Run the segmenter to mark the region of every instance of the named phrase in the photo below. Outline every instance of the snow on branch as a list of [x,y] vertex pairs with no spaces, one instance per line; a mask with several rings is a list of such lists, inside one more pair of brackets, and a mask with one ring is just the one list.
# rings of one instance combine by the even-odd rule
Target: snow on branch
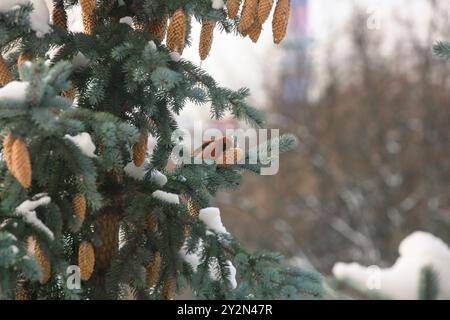
[[38,194],[33,197],[33,200],[27,200],[20,204],[16,209],[16,214],[21,217],[27,223],[33,226],[38,229],[44,233],[52,240],[54,240],[54,235],[52,231],[38,218],[35,210],[39,207],[48,205],[51,201],[50,197],[43,193],[44,194]]

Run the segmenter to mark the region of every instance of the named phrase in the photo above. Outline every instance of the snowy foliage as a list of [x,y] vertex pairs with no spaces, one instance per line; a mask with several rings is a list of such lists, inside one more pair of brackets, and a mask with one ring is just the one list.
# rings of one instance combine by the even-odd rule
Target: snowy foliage
[[128,163],[124,168],[125,173],[130,177],[139,181],[145,180],[144,179],[147,172],[145,164],[140,166],[140,167],[135,166],[135,165],[132,161]]
[[[204,249],[204,244],[201,239],[199,242],[197,251],[190,253],[187,252],[186,246],[183,246],[180,252],[185,261],[189,263],[192,267],[195,273],[196,272],[201,262],[202,252]],[[237,287],[236,273],[236,269],[231,261],[227,260],[227,267],[229,274],[227,278],[233,290]],[[213,280],[217,281],[221,279],[220,274],[217,273],[218,266],[217,259],[213,259],[209,262],[208,269],[209,273],[209,277]]]
[[32,198],[36,200],[27,200],[20,204],[16,209],[16,214],[22,217],[25,222],[30,224],[44,233],[52,240],[54,239],[54,235],[52,231],[38,218],[35,210],[40,206],[44,206],[49,204],[52,199],[45,194],[39,194]]
[[162,187],[166,184],[168,180],[166,176],[158,170],[154,169],[151,173],[151,181],[155,183],[159,186]]
[[399,247],[399,252],[400,256],[392,267],[384,269],[379,269],[375,267],[365,267],[355,263],[338,263],[334,266],[333,271],[334,276],[338,279],[349,283],[362,291],[368,291],[372,285],[377,293],[383,297],[393,299],[418,299],[421,270],[426,267],[431,267],[438,277],[439,281],[439,299],[450,299],[450,248],[440,239],[431,234],[423,232],[415,232],[403,240]]
[[165,192],[161,190],[158,190],[152,193],[152,195],[153,197],[165,202],[174,204],[178,204],[180,203],[179,196],[176,194]]
[[212,8],[218,10],[222,9],[224,6],[224,1],[222,0],[212,0]]
[[0,12],[5,12],[14,9],[19,5],[25,5],[31,3],[33,6],[33,10],[30,16],[30,21],[32,29],[35,31],[37,36],[40,37],[44,36],[46,33],[50,32],[49,17],[49,12],[46,4],[44,0],[0,0]]
[[5,86],[1,88],[0,89],[0,99],[3,99],[19,101],[24,101],[26,98],[29,86],[29,82],[23,81],[25,82],[17,81],[12,81]]
[[199,219],[205,223],[208,229],[209,229],[218,233],[228,234],[226,233],[228,233],[221,220],[220,211],[220,209],[211,207],[212,208],[205,208],[200,210],[199,215]]
[[80,149],[82,153],[88,157],[92,158],[97,156],[94,153],[96,149],[96,147],[93,142],[89,133],[84,132],[74,136],[73,136],[66,134],[65,138],[70,140]]

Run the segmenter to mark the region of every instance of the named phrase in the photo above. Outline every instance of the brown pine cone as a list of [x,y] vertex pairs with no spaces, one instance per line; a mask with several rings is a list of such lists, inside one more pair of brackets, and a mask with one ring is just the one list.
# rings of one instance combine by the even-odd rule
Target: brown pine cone
[[158,279],[160,271],[161,265],[161,256],[159,252],[155,252],[154,259],[153,263],[149,266],[146,268],[147,274],[146,285],[147,283],[147,288],[153,288],[156,283]]
[[263,25],[269,16],[273,5],[273,0],[259,0],[258,7],[257,17],[260,25]]
[[257,15],[258,4],[258,0],[245,0],[243,8],[241,14],[239,25],[239,30],[242,34],[246,34],[253,23]]
[[212,46],[214,29],[216,24],[216,22],[204,19],[203,21],[201,30],[199,48],[199,52],[201,60],[205,60],[209,54],[210,51]]
[[258,22],[260,21],[255,20],[254,24],[252,26],[248,31],[248,35],[250,38],[254,43],[257,43],[258,40],[262,31],[262,25]]
[[72,83],[71,86],[68,90],[62,92],[62,96],[63,96],[68,99],[72,101],[72,103],[75,99],[76,93],[76,88],[75,88]]
[[132,25],[134,30],[138,30],[142,31],[145,30],[145,24],[143,22],[139,21],[139,20],[137,16],[133,16],[132,21],[133,19],[133,23]]
[[168,48],[173,51],[178,52],[179,54],[183,54],[186,32],[186,17],[184,12],[182,9],[178,9],[173,15],[168,28],[167,34],[167,38],[166,43]]
[[32,174],[31,165],[29,155],[27,148],[25,144],[21,138],[17,138],[14,142],[12,146],[12,171],[15,177],[19,182],[23,188],[28,188],[31,186]]
[[140,167],[144,162],[146,158],[148,146],[148,132],[146,131],[141,131],[141,134],[138,141],[134,146],[133,144],[133,161],[135,165],[135,166]]
[[227,3],[227,7],[228,15],[229,19],[234,19],[237,15],[240,7],[241,1],[242,0],[228,0]]
[[119,231],[119,224],[120,222],[118,216],[111,214],[102,214],[95,223],[95,231],[99,236],[101,243],[98,247],[95,248],[96,264],[96,268],[103,270],[107,269],[110,265],[112,259],[116,254],[118,249]]
[[187,206],[188,210],[192,217],[198,218],[200,209],[193,201],[192,199],[189,199]]
[[273,39],[275,44],[279,44],[284,38],[286,34],[288,24],[290,15],[290,0],[278,0],[276,5],[273,19],[272,23]]
[[67,31],[68,29],[67,18],[68,20],[67,14],[64,8],[64,5],[60,2],[55,4],[54,5],[54,6],[52,14],[53,25],[54,25],[62,29]]
[[0,53],[0,86],[4,86],[13,80],[10,70],[4,59]]
[[152,20],[149,25],[149,32],[152,38],[161,42],[163,41],[166,35],[168,18],[167,16],[163,16],[163,17]]
[[86,204],[86,200],[85,196],[81,194],[77,194],[73,199],[72,202],[73,208],[76,215],[81,224],[84,222],[86,215],[86,209],[87,205]]
[[163,286],[161,294],[161,299],[164,300],[170,300],[173,298],[174,292],[175,280],[173,276],[169,275],[167,275],[164,280],[163,282]]
[[95,256],[94,249],[93,245],[89,242],[85,241],[80,244],[78,252],[78,265],[80,269],[80,276],[81,280],[85,281],[89,280],[93,272],[95,264]]
[[95,8],[95,0],[80,0],[80,4],[82,11],[82,17],[83,21],[84,31],[87,34],[92,34],[92,32],[95,26],[95,18],[94,14]]
[[28,300],[28,293],[24,286],[24,282],[23,280],[19,280],[16,285],[15,294],[15,300]]
[[51,264],[45,253],[42,249],[39,244],[35,239],[31,238],[30,242],[33,247],[34,245],[34,255],[41,269],[42,274],[41,276],[40,283],[42,284],[46,284],[49,280],[51,276]]
[[145,216],[145,223],[147,230],[151,231],[155,231],[157,228],[157,223],[156,219],[152,214],[151,212],[147,212]]

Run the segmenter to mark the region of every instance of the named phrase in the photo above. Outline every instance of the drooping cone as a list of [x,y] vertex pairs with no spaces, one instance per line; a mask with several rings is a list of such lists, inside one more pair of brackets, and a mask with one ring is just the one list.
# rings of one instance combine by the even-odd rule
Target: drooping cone
[[40,283],[42,284],[46,284],[49,280],[51,276],[51,264],[45,253],[41,248],[39,244],[34,238],[30,237],[28,240],[28,244],[34,251],[34,255],[41,269],[42,274],[41,276]]
[[84,31],[87,34],[92,34],[93,29],[95,25],[95,18],[94,14],[95,6],[95,0],[80,0],[80,4],[82,11],[82,15]]
[[248,35],[250,38],[254,43],[257,43],[258,40],[262,31],[262,25],[258,22],[260,21],[255,20],[254,24],[252,26],[248,31]]
[[4,86],[13,80],[11,73],[8,66],[5,61],[1,54],[0,55],[0,86]]
[[192,217],[198,218],[200,209],[198,206],[196,206],[192,199],[189,199],[187,205],[188,210]]
[[221,159],[221,163],[218,162],[218,166],[221,167],[227,167],[233,165],[238,164],[241,159],[243,159],[244,155],[244,151],[242,149],[238,148],[231,148],[226,150],[223,154]]
[[275,0],[259,0],[258,6],[257,19],[260,25],[263,25],[269,16],[273,5],[273,1]]
[[167,38],[166,43],[168,48],[182,55],[184,48],[186,29],[186,17],[184,12],[182,9],[178,9],[173,15],[168,28],[167,34]]
[[115,255],[118,249],[119,223],[119,219],[116,215],[112,214],[104,214],[95,222],[95,231],[99,236],[101,243],[98,247],[95,248],[96,263],[96,267],[103,270],[109,267],[112,259]]
[[199,52],[201,60],[205,60],[209,54],[210,51],[212,46],[214,29],[216,24],[216,22],[204,19],[202,23],[201,33],[200,35]]
[[85,196],[81,194],[77,194],[73,199],[72,201],[73,209],[81,224],[84,222],[86,215],[86,200]]
[[290,0],[278,0],[276,5],[273,19],[272,23],[273,39],[275,44],[279,44],[284,38],[286,34],[290,13]]
[[232,146],[232,140],[228,137],[224,136],[204,142],[199,150],[194,151],[196,156],[201,158],[203,160],[216,160],[224,151]]
[[95,257],[93,245],[89,242],[85,241],[80,244],[78,252],[78,265],[80,269],[80,279],[84,281],[85,281],[89,280],[93,272],[95,264]]
[[157,228],[157,223],[156,219],[151,212],[147,212],[145,216],[145,223],[147,230],[151,231],[155,231]]
[[15,300],[28,300],[28,295],[27,291],[24,286],[23,280],[19,280],[16,286],[15,293]]
[[149,25],[149,34],[150,32],[152,38],[161,42],[163,41],[166,35],[168,18],[167,16],[163,16],[163,17],[152,20]]
[[141,131],[141,133],[139,139],[137,143],[133,145],[133,161],[135,165],[135,166],[140,167],[144,162],[146,158],[148,146],[148,132],[146,131]]
[[3,155],[8,169],[12,175],[14,175],[12,161],[12,148],[14,141],[14,139],[11,133],[9,133],[7,137],[6,136],[3,142]]
[[28,53],[26,52],[22,52],[19,56],[17,62],[17,66],[20,68],[25,61],[30,61],[32,60],[32,56]]
[[133,23],[132,26],[134,30],[138,30],[143,31],[145,28],[145,24],[140,21],[139,20],[137,16],[133,16],[132,21],[133,19]]
[[75,98],[76,94],[76,88],[75,88],[72,83],[71,86],[68,90],[62,92],[62,96],[63,96],[68,99],[72,101],[73,102]]
[[53,25],[54,25],[64,30],[68,30],[67,19],[67,14],[64,8],[64,5],[60,2],[56,3],[58,4],[54,4],[54,6],[52,14]]
[[23,188],[30,188],[31,184],[32,173],[30,160],[29,155],[27,148],[25,144],[21,138],[17,138],[14,142],[12,146],[12,172]]
[[243,8],[241,14],[239,25],[239,30],[242,34],[246,34],[249,29],[252,25],[255,19],[257,14],[258,4],[258,0],[245,0]]
[[175,279],[171,275],[167,275],[164,280],[161,295],[161,299],[164,300],[169,300],[173,298],[174,284]]
[[241,2],[241,0],[228,0],[227,3],[228,18],[233,19],[237,16],[240,6]]
[[147,276],[146,282],[147,286],[147,288],[152,288],[156,283],[158,279],[160,271],[161,265],[161,256],[159,252],[155,252],[154,260],[152,264],[146,268]]

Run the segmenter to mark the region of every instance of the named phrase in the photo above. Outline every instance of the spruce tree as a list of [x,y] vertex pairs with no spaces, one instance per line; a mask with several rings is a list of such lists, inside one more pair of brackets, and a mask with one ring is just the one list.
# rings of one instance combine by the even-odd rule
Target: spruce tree
[[[248,35],[256,42],[261,28],[257,12],[262,10],[264,22],[267,17],[267,1],[245,0],[241,14],[239,10],[240,1],[183,0],[54,0],[50,12],[45,6],[44,0],[1,0],[0,9],[0,120],[2,151],[0,166],[0,299],[170,299],[188,287],[199,299],[243,299],[314,298],[321,296],[321,281],[317,274],[288,266],[278,254],[266,252],[249,253],[227,232],[212,228],[201,217],[217,214],[217,209],[211,209],[213,198],[219,190],[238,188],[245,170],[259,174],[263,163],[220,165],[216,163],[182,164],[167,168],[172,149],[180,142],[172,140],[172,134],[178,127],[175,117],[188,102],[210,106],[212,117],[220,119],[226,112],[257,127],[266,125],[263,116],[246,102],[249,92],[246,88],[235,91],[219,86],[215,80],[195,64],[182,58],[183,49],[191,44],[191,26],[195,20],[202,24],[199,57],[205,60],[212,46],[214,29],[240,36]],[[273,32],[277,44],[285,36],[290,0],[278,0]],[[81,5],[84,32],[71,32],[68,28],[67,11],[75,5]],[[278,139],[281,151],[288,151],[296,141],[292,136],[286,135]],[[228,155],[234,160],[242,155],[235,149]],[[80,276],[81,287],[77,287],[76,273]],[[121,23],[129,16],[133,23]],[[47,23],[49,13],[53,23]]]

